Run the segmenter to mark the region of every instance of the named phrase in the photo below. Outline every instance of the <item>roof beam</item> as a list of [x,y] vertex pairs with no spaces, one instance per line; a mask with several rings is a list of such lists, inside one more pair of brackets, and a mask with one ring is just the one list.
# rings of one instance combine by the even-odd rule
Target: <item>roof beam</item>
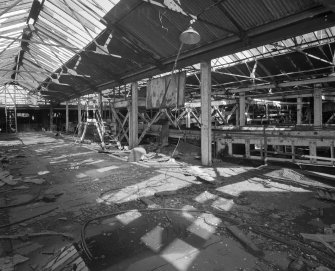
[[16,1],[10,6],[5,9],[1,12],[0,13],[0,17],[8,12],[18,4],[21,2],[22,2],[22,0],[18,0]]
[[238,30],[239,31],[238,36],[243,40],[244,40],[246,36],[246,32],[234,18],[226,9],[223,5],[223,1],[221,0],[211,0],[216,4],[218,4],[218,7],[220,10],[228,19]]
[[246,92],[256,90],[266,89],[273,88],[281,88],[297,86],[304,85],[314,84],[335,82],[335,76],[330,76],[332,77],[326,77],[314,79],[311,79],[296,81],[285,82],[276,84],[258,85],[239,89],[229,90],[230,93],[235,93]]
[[[199,47],[181,53],[178,63],[178,68],[188,66],[203,60],[204,61],[243,50],[275,42],[288,36],[297,36],[307,31],[313,31],[334,26],[333,20],[335,20],[335,14],[329,14],[329,10],[322,6],[318,6],[309,10],[276,21],[262,26],[260,26],[248,31],[248,43],[241,41],[239,37],[235,36],[230,37]],[[124,74],[121,78],[126,83],[152,76],[162,72],[162,70],[158,71],[156,67],[149,65],[130,73]],[[176,56],[172,57],[164,60],[162,64],[165,65],[164,71],[169,71],[173,65]],[[115,81],[109,81],[98,86],[98,90],[103,90],[117,85]],[[328,20],[324,20],[324,16],[317,16],[322,14],[327,15]]]
[[143,1],[156,6],[167,9],[170,11],[176,12],[183,15],[187,16],[190,20],[195,20],[199,22],[216,28],[225,32],[227,32],[235,35],[239,35],[239,33],[230,29],[226,28],[201,18],[197,16],[191,14],[184,11],[183,10],[181,6],[176,2],[173,0],[177,6],[178,5],[180,7],[181,11],[177,11],[168,7],[168,6],[159,2],[152,0],[141,0]]
[[322,4],[333,12],[335,13],[335,2],[332,0],[321,0]]
[[68,45],[63,45],[47,43],[43,42],[27,40],[28,39],[18,39],[14,37],[12,37],[0,35],[0,39],[2,39],[13,40],[22,42],[22,41],[35,44],[41,44],[46,46],[57,47],[63,48],[71,50],[80,50],[79,48],[67,46]]

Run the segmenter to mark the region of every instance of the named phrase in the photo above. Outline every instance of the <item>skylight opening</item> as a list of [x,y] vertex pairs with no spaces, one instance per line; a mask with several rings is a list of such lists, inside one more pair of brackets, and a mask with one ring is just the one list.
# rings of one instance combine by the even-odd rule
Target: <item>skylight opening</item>
[[17,28],[22,27],[23,30],[23,27],[27,24],[24,22],[22,22],[17,24],[6,26],[8,27],[1,27],[0,33],[5,31],[8,30]]
[[19,10],[6,13],[1,16],[0,17],[0,23],[4,22],[3,21],[3,19],[8,18],[8,19],[15,18],[15,16],[26,13],[28,17],[28,10],[26,9],[21,9],[23,10]]

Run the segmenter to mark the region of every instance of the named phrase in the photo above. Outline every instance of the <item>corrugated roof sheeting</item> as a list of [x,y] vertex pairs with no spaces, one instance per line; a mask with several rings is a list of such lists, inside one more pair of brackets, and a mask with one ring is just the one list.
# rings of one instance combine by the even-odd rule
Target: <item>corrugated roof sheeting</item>
[[[44,5],[40,11],[38,19],[35,23],[34,28],[30,28],[26,24],[31,7],[34,7],[33,0],[22,0],[21,2],[15,1],[9,1],[4,5],[0,5],[0,10],[8,11],[0,17],[0,35],[6,35],[6,38],[0,38],[0,52],[1,68],[5,67],[14,70],[11,72],[7,70],[0,71],[1,79],[1,83],[11,82],[15,81],[31,89],[39,87],[42,82],[50,80],[51,74],[64,64],[84,47],[90,43],[105,27],[100,21],[102,17],[106,14],[104,7],[109,9],[115,5],[114,1],[106,0],[102,0],[98,2],[91,0],[87,1],[75,0],[53,0],[42,2]],[[19,67],[23,72],[14,77],[15,71],[13,68],[16,64],[18,54],[20,57],[19,62]],[[22,37],[29,42],[21,42]],[[48,87],[54,87],[54,83],[48,85]],[[19,39],[13,42],[15,36]],[[59,77],[56,73],[53,78]],[[26,80],[25,84],[22,83]]]
[[8,11],[1,16],[0,17],[0,36],[0,84],[3,84],[12,79],[11,78],[12,73],[13,72],[9,71],[15,69],[16,63],[16,57],[20,50],[20,41],[17,39],[20,39],[29,13],[29,9],[32,3],[32,0],[22,0],[21,2],[14,6],[12,1],[0,3],[0,12],[7,9]]
[[283,1],[273,0],[255,0],[251,1],[239,0],[228,0],[223,2],[223,6],[225,6],[227,10],[234,18],[242,28],[246,30],[251,29],[256,27],[279,19],[299,12],[303,10],[307,10],[318,5],[319,3],[313,0],[287,0]]
[[[284,20],[290,16],[296,16],[307,11],[306,17],[298,17],[297,22],[301,22],[316,20],[313,15],[325,14],[329,15],[329,11],[321,5],[319,0],[227,0],[223,1],[203,0],[122,0],[116,5],[118,1],[106,0],[47,0],[44,4],[31,36],[27,51],[23,53],[22,67],[43,73],[36,75],[22,72],[22,77],[31,80],[34,87],[38,87],[39,81],[45,81],[42,86],[49,89],[50,97],[56,95],[58,100],[62,85],[49,84],[50,78],[42,72],[48,71],[54,73],[53,78],[59,77],[59,82],[72,85],[66,89],[66,97],[73,97],[79,93],[101,89],[110,82],[115,85],[169,71],[172,66],[180,45],[179,36],[189,25],[192,18],[197,18],[192,26],[201,34],[201,41],[196,45],[184,45],[179,60],[180,67],[196,63],[199,55],[201,60],[209,56],[216,57],[227,52],[232,53],[220,60],[215,60],[218,66],[237,63],[243,59],[249,61],[255,58],[265,56],[262,48],[246,49],[258,46],[268,40],[273,42],[273,37],[263,38],[263,33],[273,33],[273,29],[278,31],[278,40],[286,38],[289,32],[285,32],[288,26],[284,23],[276,24],[280,20]],[[8,50],[4,56],[6,61],[14,61],[17,47],[13,50]],[[237,73],[248,73],[252,67],[249,62],[249,70],[246,65],[232,68]],[[295,29],[294,21],[292,28],[294,32],[314,30],[314,26],[322,28],[322,23],[305,29]],[[306,65],[320,65],[314,60],[307,61],[306,56],[298,60]],[[267,56],[275,55],[272,45],[263,47]],[[79,76],[68,74],[67,69],[73,69]],[[20,33],[26,27],[24,20],[22,28],[14,28]],[[288,40],[283,46],[291,46],[292,40]],[[252,30],[257,30],[257,34],[249,34]],[[21,2],[26,4],[33,1],[24,0]],[[262,29],[268,26],[270,22],[272,28]],[[333,35],[325,31],[322,35]],[[321,22],[328,26],[330,22]],[[280,64],[273,64],[275,69]],[[87,76],[86,80],[79,75]],[[2,43],[0,38],[0,53]],[[260,40],[254,41],[255,36]],[[263,72],[260,68],[259,75]],[[96,49],[101,53],[95,53]]]
[[[118,36],[118,33],[114,34],[113,30],[120,29],[127,33],[127,39],[134,43],[144,46],[161,61],[168,60],[172,60],[176,56],[180,43],[178,38],[181,32],[187,28],[192,18],[201,14],[200,19],[196,20],[193,26],[200,34],[201,40],[197,45],[189,46],[184,46],[181,57],[191,51],[228,38],[235,37],[232,42],[240,40],[248,31],[290,16],[299,14],[306,11],[310,11],[314,8],[320,10],[321,6],[319,0],[285,0],[281,1],[269,0],[241,1],[243,0],[210,1],[196,0],[165,0],[149,1],[123,0],[112,10],[105,17],[114,36]],[[245,51],[229,56],[231,62],[238,61],[242,58],[250,60],[257,56],[263,57],[262,52],[249,51]],[[134,66],[126,71],[120,71],[123,76],[132,72],[136,72],[139,68]],[[142,65],[143,68],[150,66],[150,64]],[[284,46],[289,46],[289,40]],[[113,43],[113,46],[118,46],[118,43]],[[235,33],[242,30],[246,32]],[[247,45],[248,38],[245,42]]]

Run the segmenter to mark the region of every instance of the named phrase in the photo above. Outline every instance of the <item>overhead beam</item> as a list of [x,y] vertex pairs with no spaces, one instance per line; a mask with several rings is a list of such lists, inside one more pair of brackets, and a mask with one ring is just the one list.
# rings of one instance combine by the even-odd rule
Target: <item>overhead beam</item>
[[238,36],[243,40],[244,40],[246,36],[246,32],[241,26],[227,10],[223,5],[223,2],[219,0],[211,0],[216,4],[218,4],[218,7],[221,11],[228,19],[238,30],[239,31]]
[[56,47],[63,48],[71,50],[75,50],[80,51],[80,49],[79,48],[63,45],[49,43],[36,41],[37,40],[32,40],[22,39],[18,39],[14,37],[0,35],[0,39],[15,40],[15,41],[26,42],[34,44],[39,44],[52,47]]
[[335,13],[335,2],[332,0],[321,0],[321,2],[322,4],[333,12]]
[[141,1],[147,2],[151,4],[162,8],[167,9],[173,12],[177,12],[178,13],[186,16],[190,18],[190,20],[196,20],[202,23],[226,32],[229,33],[239,36],[239,33],[230,29],[221,26],[211,22],[207,20],[183,11],[182,6],[181,8],[177,2],[174,3],[180,7],[180,11],[175,10],[170,8],[166,5],[156,1],[152,0],[143,0]]
[[[333,26],[333,22],[335,19],[335,14],[329,14],[329,10],[322,6],[318,6],[307,11],[299,13],[265,25],[258,27],[247,32],[248,43],[242,42],[238,36],[234,36],[213,42],[181,53],[178,63],[179,68],[191,65],[205,60],[219,57],[225,55],[267,44],[274,42],[289,36],[295,36],[300,35],[309,31],[314,31]],[[131,73],[124,74],[121,78],[125,83],[136,81],[164,72],[161,70],[157,70],[156,67],[148,65]],[[172,67],[175,59],[175,55],[161,62],[165,67],[164,71],[169,71]],[[112,80],[111,81],[98,85],[98,90],[102,90],[113,87],[118,84]],[[322,14],[327,15],[327,20],[324,20]]]
[[[326,77],[314,79],[310,79],[297,81],[293,81],[275,84],[258,85],[249,87],[231,90],[228,91],[231,93],[238,93],[251,91],[255,90],[259,90],[273,88],[281,88],[297,86],[304,85],[315,84],[326,83],[335,82],[335,76],[328,76],[330,77]],[[217,93],[219,94],[223,94],[226,92],[221,92],[223,93]]]
[[0,13],[0,17],[8,12],[18,4],[21,2],[22,2],[22,0],[18,0],[13,3],[13,4],[6,8],[2,11]]

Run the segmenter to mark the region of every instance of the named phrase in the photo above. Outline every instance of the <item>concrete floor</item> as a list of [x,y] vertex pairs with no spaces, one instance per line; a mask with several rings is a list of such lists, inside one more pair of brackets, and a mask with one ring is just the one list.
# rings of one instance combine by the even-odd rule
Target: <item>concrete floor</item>
[[[16,265],[14,270],[161,270],[217,270],[287,270],[291,261],[301,258],[309,271],[321,266],[335,267],[335,263],[331,256],[333,252],[317,241],[313,244],[301,238],[300,233],[323,233],[335,224],[335,205],[333,201],[324,201],[316,198],[316,193],[305,185],[299,185],[289,180],[318,183],[291,170],[281,168],[244,166],[216,161],[212,168],[202,168],[192,151],[187,152],[187,146],[178,154],[180,161],[161,155],[157,155],[139,163],[127,163],[125,152],[118,156],[106,153],[99,153],[96,145],[75,145],[71,137],[61,136],[57,137],[50,133],[26,133],[11,137],[0,135],[0,158],[2,162],[2,173],[6,170],[12,175],[11,184],[0,183],[0,228],[2,235],[28,234],[49,231],[71,234],[73,239],[57,236],[46,236],[8,240],[2,239],[0,249],[0,268],[14,259],[7,256],[18,255],[26,257],[24,262]],[[107,216],[92,221],[85,230],[87,243],[94,259],[89,262],[85,253],[79,254],[81,229],[85,222],[99,216]],[[150,212],[133,210],[150,208],[174,208],[180,211],[160,210]],[[229,227],[237,224],[240,237],[236,238]],[[280,183],[271,178],[277,174],[288,175]],[[270,237],[266,233],[289,241],[283,243]],[[121,211],[125,213],[115,216],[107,215]],[[201,210],[198,212],[190,212],[186,210]],[[77,260],[77,269],[72,266]],[[63,255],[77,255],[71,258]],[[266,232],[261,234],[256,229]]]

